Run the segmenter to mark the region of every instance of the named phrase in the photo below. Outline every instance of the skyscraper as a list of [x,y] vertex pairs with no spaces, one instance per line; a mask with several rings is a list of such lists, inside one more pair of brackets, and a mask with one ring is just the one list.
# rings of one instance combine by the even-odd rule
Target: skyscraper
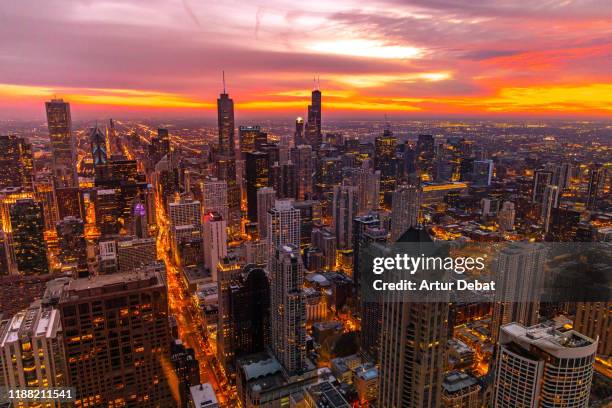
[[240,126],[239,131],[240,149],[243,159],[246,152],[253,152],[258,150],[259,146],[263,144],[267,143],[267,133],[261,131],[261,127],[257,125],[253,126]]
[[277,246],[270,258],[269,266],[271,287],[270,288],[271,297],[270,308],[271,334],[271,349],[277,359],[290,374],[299,374],[305,369],[306,347],[306,315],[304,294],[302,289],[304,276],[303,265],[298,246],[287,244]]
[[532,203],[542,203],[545,188],[552,183],[552,177],[553,175],[551,171],[545,170],[540,169],[535,171],[533,180],[532,197]]
[[307,143],[312,146],[314,150],[318,150],[318,149],[322,142],[321,122],[322,102],[322,95],[320,89],[313,89],[311,96],[311,103],[308,107],[308,118],[305,129],[305,138]]
[[269,185],[269,166],[270,168],[269,155],[266,153],[255,151],[245,153],[246,167],[246,188],[248,215],[249,220],[253,222],[257,221],[258,208],[257,197],[257,191],[261,188],[265,187]]
[[296,146],[303,144],[305,144],[304,135],[304,119],[301,117],[297,117],[295,123],[294,144]]
[[542,244],[526,242],[512,242],[500,249],[494,264],[494,270],[497,277],[497,283],[492,321],[492,331],[491,336],[494,343],[498,340],[500,327],[511,322],[515,322],[527,326],[537,323],[539,315],[539,297],[543,283],[544,267],[546,255],[546,249]]
[[473,170],[472,181],[474,186],[482,187],[486,187],[491,185],[492,178],[493,172],[493,161],[489,159],[485,160],[475,160],[473,163]]
[[344,169],[344,176],[343,183],[357,187],[358,195],[358,214],[362,215],[379,208],[380,202],[380,171],[374,171],[368,168],[351,168],[347,169]]
[[44,274],[48,273],[47,249],[44,237],[44,212],[42,204],[32,199],[18,199],[10,208],[10,217],[12,240],[12,251],[18,271],[24,275]]
[[277,247],[287,245],[292,245],[299,248],[300,244],[300,223],[301,219],[299,210],[293,208],[293,200],[276,200],[274,206],[268,212],[267,227],[268,229],[267,236],[269,252],[274,253]]
[[3,152],[0,156],[0,189],[11,187],[20,187],[26,190],[33,190],[33,168],[32,145],[24,139],[12,135],[4,136],[0,135],[0,152]]
[[336,185],[333,190],[332,213],[332,227],[337,240],[338,249],[351,249],[353,245],[353,219],[357,216],[358,210],[358,192],[357,187],[341,185]]
[[397,138],[393,136],[391,129],[387,126],[386,126],[382,136],[377,137],[375,140],[375,156],[374,161],[375,169],[380,171],[380,196],[381,202],[389,203],[390,193],[395,189],[397,178],[396,147],[397,143]]
[[554,208],[558,208],[559,204],[560,188],[555,185],[547,185],[544,190],[541,209],[540,217],[540,221],[542,225],[545,234],[549,232],[551,221],[552,211]]
[[498,222],[500,231],[502,232],[513,231],[514,227],[516,213],[514,203],[506,201],[502,205],[502,207],[498,214]]
[[598,164],[597,164],[591,168],[589,172],[589,181],[587,195],[587,209],[593,209],[597,208],[598,200],[602,194],[604,188],[606,177],[606,168],[605,168]]
[[203,220],[203,234],[204,264],[211,272],[213,283],[218,280],[217,272],[218,262],[227,256],[227,223],[218,212],[211,212],[204,215]]
[[71,117],[69,104],[61,99],[54,99],[45,103],[47,118],[53,161],[53,171],[54,181],[56,188],[73,187],[78,187],[78,179],[76,169],[77,158],[76,149],[76,139],[72,132],[71,125]]
[[598,342],[574,330],[566,331],[557,330],[552,322],[535,326],[527,327],[517,323],[510,323],[501,328],[498,364],[495,375],[494,398],[494,406],[500,408],[514,408],[518,406],[533,408],[556,408],[561,407],[584,408],[589,407],[589,397],[593,376],[593,364]]
[[431,180],[433,176],[433,169],[435,157],[435,147],[433,135],[422,134],[418,136],[416,148],[416,161],[417,169],[422,180]]
[[63,338],[67,371],[65,384],[75,388],[76,405],[117,405],[148,407],[177,407],[177,401],[172,397],[166,368],[170,367],[170,344],[171,338],[168,320],[168,295],[161,274],[153,269],[97,276],[90,279],[80,279],[69,281],[60,295],[58,307],[61,315],[62,328],[67,335]]
[[419,217],[422,200],[422,188],[402,183],[392,194],[391,230],[391,241],[394,242],[407,230],[412,227],[416,227],[419,223]]
[[273,207],[276,200],[276,193],[274,189],[270,187],[264,187],[257,190],[257,223],[259,235],[259,239],[266,239],[268,231],[268,227],[267,223],[268,219],[268,211]]
[[223,219],[227,220],[229,215],[227,199],[227,182],[224,180],[220,180],[216,178],[206,178],[201,185],[203,200],[203,213],[217,212],[222,215]]
[[308,145],[299,145],[292,150],[292,161],[296,167],[297,189],[297,199],[302,200],[309,199],[313,192],[313,168],[312,147]]
[[[390,298],[382,303],[382,326],[380,336],[380,385],[378,402],[381,406],[389,408],[434,408],[441,406],[441,399],[448,329],[448,321],[449,307],[448,302],[413,303]],[[401,236],[397,242],[410,243],[432,243],[431,237],[425,231],[411,228]],[[391,293],[390,297],[398,295]]]

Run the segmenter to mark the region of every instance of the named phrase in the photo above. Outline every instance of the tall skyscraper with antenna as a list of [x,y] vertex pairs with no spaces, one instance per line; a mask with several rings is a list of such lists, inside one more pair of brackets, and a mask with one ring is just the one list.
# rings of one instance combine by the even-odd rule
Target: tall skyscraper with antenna
[[217,100],[219,142],[218,155],[218,174],[219,178],[227,181],[227,195],[229,211],[228,227],[229,226],[231,235],[236,235],[240,233],[240,187],[237,182],[236,177],[235,142],[234,104],[226,90],[225,74],[223,70],[223,91]]
[[316,149],[319,147],[322,141],[321,124],[322,100],[322,96],[319,83],[315,78],[315,87],[312,92],[311,97],[311,103],[308,107],[308,115],[305,130],[305,135],[306,141]]

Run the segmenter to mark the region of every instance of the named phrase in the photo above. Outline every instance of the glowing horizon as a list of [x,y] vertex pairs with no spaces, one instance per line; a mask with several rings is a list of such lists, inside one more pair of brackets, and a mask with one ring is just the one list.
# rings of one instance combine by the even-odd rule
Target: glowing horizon
[[[211,115],[221,86],[220,73],[223,68],[228,78],[228,91],[235,102],[238,115],[304,115],[315,76],[320,79],[325,116],[378,116],[382,113],[405,115],[532,116],[608,117],[612,111],[612,76],[607,63],[612,58],[611,6],[588,0],[539,5],[524,0],[506,6],[495,3],[412,1],[383,0],[374,7],[352,0],[331,3],[317,0],[303,6],[284,0],[270,0],[259,6],[246,2],[221,3],[169,0],[131,1],[107,0],[100,2],[59,0],[53,7],[28,7],[15,1],[1,6],[6,22],[0,29],[4,40],[0,47],[0,119],[41,117],[44,101],[57,95],[70,103],[77,116],[99,115],[109,112],[122,114]],[[24,33],[22,26],[33,27]]]

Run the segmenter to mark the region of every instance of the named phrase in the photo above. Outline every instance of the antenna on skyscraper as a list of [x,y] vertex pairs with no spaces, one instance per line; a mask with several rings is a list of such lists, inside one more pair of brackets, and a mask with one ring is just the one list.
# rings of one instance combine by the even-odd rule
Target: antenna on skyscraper
[[222,78],[223,84],[223,92],[225,95],[226,91],[225,78],[224,70],[222,70],[222,76],[223,80]]
[[320,90],[320,78],[321,77],[317,76],[317,90],[321,91]]

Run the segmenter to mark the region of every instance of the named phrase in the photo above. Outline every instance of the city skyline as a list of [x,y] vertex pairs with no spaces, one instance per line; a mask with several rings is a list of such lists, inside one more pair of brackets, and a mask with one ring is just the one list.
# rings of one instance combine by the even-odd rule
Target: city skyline
[[[538,117],[605,118],[612,110],[608,97],[612,90],[612,79],[605,63],[612,52],[608,22],[612,7],[592,1],[537,4],[522,2],[504,5],[413,1],[408,3],[381,1],[374,6],[348,0],[330,4],[315,1],[303,6],[277,0],[256,5],[243,2],[227,4],[158,1],[148,2],[58,2],[52,10],[15,3],[2,5],[4,42],[0,47],[0,119],[42,119],[40,103],[56,96],[70,101],[76,121],[106,115],[129,117],[214,117],[215,99],[222,90],[221,70],[226,70],[228,92],[236,102],[237,118],[304,116],[311,87],[322,89],[327,118],[435,117]],[[22,33],[22,26],[33,28]]]

